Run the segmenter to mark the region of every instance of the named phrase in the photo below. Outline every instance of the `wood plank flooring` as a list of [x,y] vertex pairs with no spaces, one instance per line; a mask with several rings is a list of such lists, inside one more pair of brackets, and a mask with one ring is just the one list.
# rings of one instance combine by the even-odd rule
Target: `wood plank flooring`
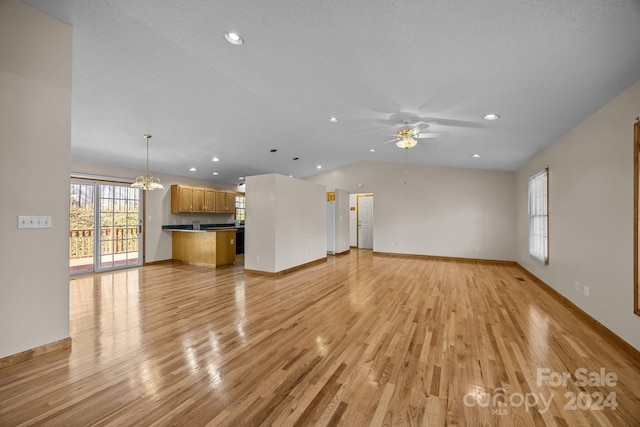
[[0,369],[0,425],[99,426],[308,426],[380,426],[385,425],[456,426],[640,426],[640,362],[611,344],[545,292],[514,266],[373,256],[371,251],[353,250],[349,254],[283,277],[245,276],[242,266],[214,269],[178,264],[156,265],[80,277],[70,281],[72,349]]

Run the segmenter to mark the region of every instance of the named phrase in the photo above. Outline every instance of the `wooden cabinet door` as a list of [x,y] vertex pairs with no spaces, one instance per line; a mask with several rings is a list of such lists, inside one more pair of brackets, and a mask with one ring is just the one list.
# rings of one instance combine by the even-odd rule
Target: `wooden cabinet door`
[[216,191],[215,204],[215,212],[218,213],[226,213],[226,192],[222,191]]
[[176,185],[171,185],[171,213],[187,213],[191,212],[192,200],[192,188],[188,186]]
[[204,192],[204,188],[193,187],[192,190],[192,205],[191,212],[200,213],[204,212],[204,199],[205,201]]
[[228,191],[226,196],[227,204],[226,202],[227,209],[226,213],[234,214],[235,216],[235,197],[236,197],[235,193],[229,192]]
[[206,188],[204,190],[204,211],[210,213],[216,212],[215,211],[216,193],[216,189]]

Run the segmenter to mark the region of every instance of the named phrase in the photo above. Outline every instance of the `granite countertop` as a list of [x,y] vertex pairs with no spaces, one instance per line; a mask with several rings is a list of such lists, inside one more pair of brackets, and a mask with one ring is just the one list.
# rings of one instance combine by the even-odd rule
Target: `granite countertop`
[[181,225],[163,225],[161,229],[168,231],[179,231],[202,232],[211,231],[232,230],[243,229],[244,225],[237,226],[234,224],[200,224],[200,230],[194,230],[193,224],[183,224]]

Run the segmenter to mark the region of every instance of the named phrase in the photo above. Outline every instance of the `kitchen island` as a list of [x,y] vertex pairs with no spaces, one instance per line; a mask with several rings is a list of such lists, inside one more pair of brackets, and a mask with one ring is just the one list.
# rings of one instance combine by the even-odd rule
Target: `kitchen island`
[[228,227],[204,228],[199,230],[179,228],[181,229],[162,227],[167,231],[172,232],[172,259],[190,264],[217,268],[235,263],[236,249],[236,229]]

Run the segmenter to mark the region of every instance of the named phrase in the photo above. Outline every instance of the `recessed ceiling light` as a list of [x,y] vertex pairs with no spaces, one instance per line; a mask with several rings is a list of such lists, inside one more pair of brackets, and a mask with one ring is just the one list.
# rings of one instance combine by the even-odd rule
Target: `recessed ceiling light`
[[218,162],[220,159],[217,157],[213,157],[212,160],[214,162]]
[[490,121],[497,120],[501,117],[497,114],[496,114],[490,113],[492,114],[488,114],[483,117],[484,120],[488,120]]
[[293,178],[293,175],[290,175],[287,177],[292,178]]
[[338,119],[337,118],[332,116],[333,117],[329,117],[328,120],[331,122],[338,122]]
[[244,180],[246,178],[242,177],[237,178],[240,180]]
[[321,165],[317,165],[317,169],[321,169],[323,167]]
[[237,33],[233,32],[225,32],[224,35],[225,40],[234,45],[241,45],[245,42],[244,41]]
[[373,153],[375,153],[376,152],[374,148],[371,148],[369,151]]
[[194,172],[197,170],[195,167],[191,167],[189,170],[189,171]]
[[220,175],[218,174],[220,173],[216,172],[211,173],[215,176]]
[[479,158],[482,157],[478,154],[473,154],[472,157],[475,158]]

